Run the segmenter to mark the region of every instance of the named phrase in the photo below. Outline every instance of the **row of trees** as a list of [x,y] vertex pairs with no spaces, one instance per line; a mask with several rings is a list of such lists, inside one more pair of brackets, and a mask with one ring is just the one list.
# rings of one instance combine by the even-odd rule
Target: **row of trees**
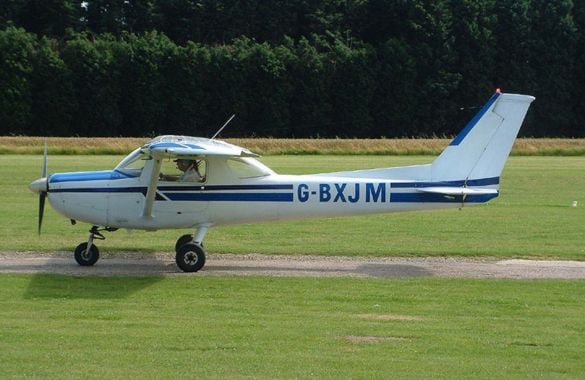
[[374,11],[377,5],[357,0],[248,0],[244,1],[234,0],[73,0],[5,0],[0,8],[0,27],[4,27],[10,22],[37,34],[59,38],[65,37],[68,30],[89,32],[93,34],[110,33],[119,37],[123,32],[140,33],[155,30],[163,32],[175,42],[182,43],[189,41],[196,41],[204,43],[229,43],[235,38],[245,35],[261,42],[281,43],[285,35],[295,39],[313,34],[323,34],[328,31],[350,30],[358,13],[363,17],[367,17],[366,13]]
[[537,97],[522,134],[532,136],[585,137],[585,2],[566,0],[437,0],[303,0],[274,2],[221,0],[143,1],[11,0],[0,6],[0,134],[111,136],[136,136],[174,133],[208,136],[233,112],[237,117],[223,136],[267,136],[378,137],[450,135],[457,132],[498,86],[507,92],[529,93]]

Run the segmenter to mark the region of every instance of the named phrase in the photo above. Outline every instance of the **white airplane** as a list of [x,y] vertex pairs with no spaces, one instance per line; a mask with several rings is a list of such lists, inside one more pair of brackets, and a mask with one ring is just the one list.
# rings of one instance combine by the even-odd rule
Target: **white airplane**
[[[179,136],[159,136],[133,151],[112,170],[85,172],[56,173],[47,177],[47,153],[45,149],[42,177],[29,185],[30,190],[40,195],[38,228],[40,233],[46,196],[55,211],[72,220],[92,224],[88,239],[75,248],[75,259],[80,265],[91,266],[97,262],[100,253],[93,240],[104,238],[100,231],[114,231],[120,228],[148,230],[192,228],[195,233],[181,236],[175,244],[177,265],[185,272],[196,272],[204,266],[206,258],[202,243],[209,227],[230,224],[315,217],[381,213],[427,209],[454,208],[486,202],[498,196],[501,173],[531,102],[532,96],[500,93],[499,89],[448,146],[431,164],[307,175],[279,175],[255,159],[257,155],[246,149],[213,139]],[[185,160],[177,163],[185,173],[175,170],[173,160]]]

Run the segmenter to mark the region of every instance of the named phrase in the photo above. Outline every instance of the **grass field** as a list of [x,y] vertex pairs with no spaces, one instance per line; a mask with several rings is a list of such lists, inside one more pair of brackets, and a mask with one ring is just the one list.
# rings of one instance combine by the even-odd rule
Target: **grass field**
[[[190,275],[137,277],[82,277],[0,274],[0,378],[365,378],[581,378],[584,372],[585,338],[585,281],[530,280],[400,279],[219,277]],[[247,225],[211,229],[205,243],[210,252],[393,256],[472,256],[585,258],[585,182],[583,157],[511,157],[503,176],[501,197],[484,206],[455,210]],[[28,183],[39,176],[42,157],[26,155],[0,155],[0,192],[5,198],[0,204],[0,251],[39,251],[70,250],[86,237],[87,225],[72,226],[47,206],[42,237],[36,235],[37,197],[26,189]],[[261,159],[279,172],[294,174],[430,162],[430,157],[350,156],[320,156],[271,156]],[[171,251],[176,237],[184,231],[135,232],[129,235],[121,230],[99,244],[102,251]],[[114,166],[121,156],[50,156],[49,171],[107,169]],[[578,208],[569,207],[573,200],[580,202]]]
[[404,279],[393,280],[206,277],[189,276],[137,278],[83,278],[52,276],[1,275],[0,281],[0,372],[3,378],[277,378],[352,378],[375,379],[398,378],[580,378],[583,374],[583,355],[585,351],[585,305],[582,301],[585,288],[584,281],[526,281],[494,280]]
[[[585,157],[512,157],[507,164],[502,180],[502,192],[499,198],[485,205],[455,210],[340,218],[335,218],[214,228],[208,233],[205,243],[208,250],[215,253],[240,253],[390,256],[449,256],[543,257],[584,260],[585,253]],[[0,185],[4,200],[0,205],[0,251],[40,251],[71,250],[86,238],[88,226],[81,223],[73,226],[47,206],[41,239],[36,236],[37,198],[27,190],[27,184],[40,175],[42,157],[27,155],[0,155],[0,174],[4,179]],[[385,156],[269,156],[261,159],[280,173],[300,174],[381,166],[395,166],[429,162],[432,158],[421,156],[407,157]],[[175,239],[185,231],[132,232],[120,231],[107,235],[108,239],[100,244],[101,251],[172,251]],[[113,168],[121,156],[50,156],[49,171],[87,170]],[[576,209],[569,206],[575,199],[579,205]]]

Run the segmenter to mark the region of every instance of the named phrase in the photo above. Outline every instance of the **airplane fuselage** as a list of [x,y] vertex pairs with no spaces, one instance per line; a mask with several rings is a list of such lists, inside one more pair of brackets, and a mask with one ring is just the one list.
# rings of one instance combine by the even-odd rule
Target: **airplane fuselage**
[[[272,174],[258,178],[232,180],[228,183],[213,180],[213,160],[209,160],[210,172],[208,180],[204,183],[159,182],[152,210],[152,216],[143,216],[149,179],[144,175],[133,177],[116,170],[111,171],[55,174],[49,178],[49,200],[54,209],[68,218],[92,224],[118,228],[157,230],[155,229],[188,228],[203,224],[220,225],[263,221],[405,211],[412,210],[456,207],[484,202],[496,197],[498,193],[476,195],[438,194],[422,192],[425,188],[441,186],[461,188],[465,181],[433,182],[365,179],[317,175],[284,175]],[[499,182],[498,178],[475,180],[467,185],[493,189]]]

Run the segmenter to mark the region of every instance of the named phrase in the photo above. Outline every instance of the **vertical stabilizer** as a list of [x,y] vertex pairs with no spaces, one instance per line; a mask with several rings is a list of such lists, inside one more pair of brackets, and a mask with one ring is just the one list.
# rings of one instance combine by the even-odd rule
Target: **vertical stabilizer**
[[442,153],[432,164],[431,169],[432,181],[482,180],[499,178],[531,102],[536,98],[526,95],[507,94],[496,92]]

